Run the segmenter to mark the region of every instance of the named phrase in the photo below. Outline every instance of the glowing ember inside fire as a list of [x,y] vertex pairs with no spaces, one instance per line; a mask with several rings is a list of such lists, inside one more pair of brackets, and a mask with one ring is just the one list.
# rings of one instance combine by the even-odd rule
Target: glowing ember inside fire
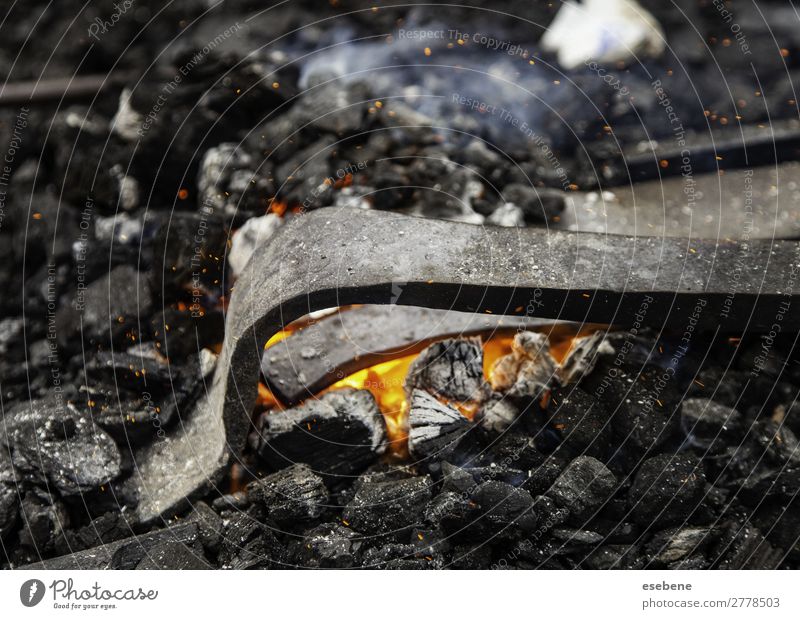
[[[419,353],[415,353],[388,361],[382,362],[356,372],[336,382],[319,394],[343,388],[367,389],[374,396],[385,419],[391,454],[404,458],[408,456],[408,403],[404,389],[404,384],[409,368]],[[493,365],[497,360],[511,353],[514,333],[506,333],[490,336],[483,343],[483,361],[484,377],[490,382]],[[560,363],[566,356],[575,341],[599,329],[600,325],[588,325],[578,330],[554,330],[549,333],[551,354]],[[284,407],[265,385],[260,384],[258,403],[262,409],[283,409]],[[271,338],[265,349],[283,339],[309,323],[305,322],[299,324],[295,323]],[[448,401],[471,420],[477,412],[477,407]]]

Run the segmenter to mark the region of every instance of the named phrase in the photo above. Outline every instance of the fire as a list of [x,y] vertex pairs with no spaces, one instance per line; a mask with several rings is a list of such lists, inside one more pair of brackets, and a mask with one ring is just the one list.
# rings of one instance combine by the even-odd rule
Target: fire
[[[410,367],[418,352],[388,361],[382,362],[349,375],[328,387],[320,394],[343,388],[367,389],[373,395],[385,419],[390,452],[401,458],[407,457],[408,419],[409,407],[404,388],[404,382]],[[486,338],[483,343],[483,365],[485,378],[490,381],[492,368],[496,360],[510,353],[514,334],[506,332]],[[590,334],[601,327],[597,325],[589,325],[577,330],[567,328],[550,331],[551,353],[558,362],[564,359],[575,341],[579,338]],[[266,386],[261,384],[259,388],[259,404],[264,408],[284,408]],[[294,324],[272,337],[265,348],[287,337],[307,323]],[[471,420],[478,411],[477,406],[448,401]]]

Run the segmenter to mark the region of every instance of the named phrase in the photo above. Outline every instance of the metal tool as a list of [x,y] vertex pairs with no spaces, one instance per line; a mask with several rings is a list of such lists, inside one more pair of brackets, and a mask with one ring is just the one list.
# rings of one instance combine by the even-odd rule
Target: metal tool
[[263,348],[268,339],[295,319],[324,308],[363,303],[411,305],[446,310],[626,325],[649,325],[678,333],[699,330],[770,331],[778,321],[784,330],[800,328],[799,295],[794,279],[800,260],[800,244],[792,241],[719,241],[698,239],[618,236],[534,229],[484,227],[359,209],[329,208],[297,216],[257,250],[235,285],[228,310],[224,344],[208,394],[175,434],[151,446],[138,470],[141,480],[140,516],[145,522],[175,511],[186,499],[218,482],[234,456],[243,448],[255,402]]

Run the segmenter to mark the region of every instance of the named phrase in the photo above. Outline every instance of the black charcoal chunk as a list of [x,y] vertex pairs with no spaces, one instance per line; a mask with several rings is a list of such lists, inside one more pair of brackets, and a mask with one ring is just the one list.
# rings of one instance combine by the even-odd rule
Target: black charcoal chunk
[[12,445],[13,463],[20,475],[37,483],[47,483],[62,496],[70,496],[99,490],[102,486],[119,477],[122,471],[122,459],[118,448],[110,436],[91,422],[86,416],[75,416],[56,399],[28,401],[12,408],[5,417],[5,427],[6,441]]
[[197,526],[192,523],[184,523],[137,536],[97,546],[93,548],[69,554],[26,566],[27,569],[76,570],[124,569],[129,570],[134,569],[151,551],[168,542],[180,544],[198,553],[202,553]]
[[475,570],[488,569],[491,564],[491,549],[488,544],[470,545],[464,544],[453,547],[451,562],[446,567],[451,569],[470,570]]
[[302,541],[301,560],[304,567],[317,568],[334,568],[341,569],[353,567],[360,562],[360,557],[362,542],[359,535],[345,526],[335,523],[318,525],[306,533]]
[[250,512],[237,512],[232,514],[228,513],[224,518],[224,529],[222,542],[218,557],[219,567],[225,569],[234,569],[275,568],[284,558],[284,549],[269,527],[258,521]]
[[10,484],[0,483],[0,539],[5,538],[6,535],[12,531],[17,521],[17,514],[19,506],[19,499],[18,490]]
[[645,461],[640,468],[628,493],[628,500],[634,521],[643,526],[663,526],[675,523],[681,523],[688,519],[703,499],[706,482],[704,474],[698,458],[687,454],[665,455],[654,456]]
[[145,556],[136,566],[135,570],[193,570],[212,569],[201,553],[179,542],[171,541],[166,541],[148,550]]
[[701,446],[707,446],[724,438],[731,439],[739,434],[741,423],[741,415],[734,409],[709,399],[697,398],[687,398],[682,402],[681,419],[683,431]]
[[534,506],[534,498],[525,490],[500,481],[486,481],[478,486],[474,491],[471,498],[474,503],[478,505],[480,512],[478,518],[481,523],[490,525],[485,528],[494,533],[522,531],[529,532],[535,529],[538,519]]
[[552,389],[548,403],[547,410],[550,425],[558,435],[561,441],[560,448],[573,456],[586,455],[602,458],[608,451],[611,443],[610,436],[611,432],[608,412],[597,398],[576,386]]
[[560,191],[544,188],[537,188],[520,183],[512,183],[505,186],[502,191],[502,197],[507,202],[512,203],[522,209],[528,222],[535,223],[541,223],[551,221],[555,217],[561,214],[565,207],[565,193]]
[[261,417],[259,454],[272,468],[278,470],[296,463],[306,463],[317,473],[329,475],[353,475],[363,470],[377,459],[386,449],[386,440],[384,420],[372,395],[366,390],[343,389],[329,393],[295,408],[266,414]]
[[200,540],[204,548],[210,553],[215,554],[218,552],[221,544],[224,527],[222,519],[208,504],[202,501],[199,501],[193,504],[192,509],[186,520],[197,525]]
[[585,520],[609,500],[616,487],[617,481],[615,477],[603,463],[590,456],[578,456],[566,467],[547,492],[547,496],[553,499],[558,506],[569,510],[572,517],[577,521]]
[[589,530],[568,528],[564,527],[558,527],[552,529],[551,533],[554,539],[561,541],[568,545],[594,545],[600,543],[605,539],[603,535],[597,532]]
[[480,338],[460,338],[436,342],[421,352],[410,366],[405,384],[406,393],[410,396],[416,389],[422,389],[446,399],[461,402],[479,402],[484,399],[486,387],[483,376],[483,352]]
[[268,517],[278,523],[289,523],[314,519],[321,515],[329,501],[329,493],[321,477],[317,475],[305,464],[296,464],[264,478],[250,483],[247,488],[248,493],[252,502],[264,506]]
[[729,522],[724,527],[717,546],[720,554],[713,565],[715,569],[733,570],[752,569],[761,569],[770,570],[779,567],[784,552],[775,548],[764,537],[759,529],[748,524]]
[[246,492],[242,491],[237,491],[232,493],[219,496],[214,499],[211,504],[212,509],[218,513],[221,513],[226,510],[230,510],[239,511],[247,509],[250,505],[250,499]]
[[456,532],[464,529],[478,513],[478,506],[470,501],[466,492],[443,491],[437,495],[424,507],[424,520],[432,526],[451,532]]
[[121,345],[131,342],[131,336],[141,340],[140,324],[143,322],[142,317],[149,317],[152,310],[152,298],[147,283],[147,275],[128,265],[121,265],[106,273],[91,283],[78,295],[68,303],[62,304],[56,315],[56,323],[58,342],[66,348],[80,350],[79,338],[82,332],[85,341],[92,346],[108,348],[111,342]]
[[354,530],[368,534],[376,534],[393,532],[421,522],[423,509],[431,498],[431,479],[426,475],[401,480],[378,482],[365,482],[357,492],[354,498],[345,508],[343,518]]
[[764,455],[766,460],[776,465],[783,465],[787,464],[800,465],[800,445],[796,436],[788,427],[774,420],[763,420],[753,425],[750,431],[750,438],[757,446],[759,453]]
[[678,561],[683,561],[695,554],[703,554],[706,547],[716,540],[717,535],[711,527],[686,526],[681,528],[673,528],[662,531],[653,536],[652,540],[648,542],[645,548],[651,559],[657,566],[662,567]]
[[412,393],[410,404],[408,445],[410,454],[417,459],[434,458],[445,458],[453,452],[464,435],[471,427],[470,421],[456,409],[441,402],[424,390],[415,389]]
[[0,440],[0,540],[4,538],[8,533],[12,531],[17,521],[17,514],[19,506],[20,494],[17,484],[17,478],[11,463],[11,459],[6,446]]
[[46,491],[34,490],[26,493],[21,502],[20,517],[23,526],[19,533],[20,545],[29,547],[41,554],[50,553],[55,547],[55,541],[70,524],[68,512],[64,504],[56,498],[49,496]]
[[[612,428],[617,440],[635,456],[640,456],[660,446],[678,432],[680,425],[681,402],[680,395],[662,369],[654,366],[647,366],[639,370],[620,371],[603,392],[602,400],[608,410],[613,411]],[[597,393],[597,386],[593,384],[588,391]]]
[[129,521],[125,514],[118,511],[111,511],[103,514],[85,525],[78,528],[65,530],[62,536],[56,539],[56,553],[61,554],[74,553],[130,537],[133,533],[133,522]]

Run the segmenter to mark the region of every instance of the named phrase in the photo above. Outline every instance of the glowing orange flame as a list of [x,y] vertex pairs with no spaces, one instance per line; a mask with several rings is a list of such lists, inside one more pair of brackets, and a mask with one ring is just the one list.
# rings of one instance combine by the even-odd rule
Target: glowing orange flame
[[[360,370],[342,379],[325,389],[322,393],[343,388],[367,389],[373,395],[385,419],[390,452],[400,457],[407,457],[408,418],[409,408],[403,385],[411,364],[417,356],[417,352]],[[487,338],[483,344],[483,364],[485,378],[490,379],[491,370],[496,360],[510,353],[514,334],[504,333]],[[600,327],[596,325],[588,325],[578,330],[562,330],[550,334],[551,352],[556,361],[563,361],[576,339],[588,335]],[[266,386],[259,385],[259,404],[265,408],[284,408]],[[289,336],[293,332],[309,323],[292,324],[285,330],[272,337],[265,348]],[[479,407],[461,403],[449,402],[471,420],[477,412]]]

